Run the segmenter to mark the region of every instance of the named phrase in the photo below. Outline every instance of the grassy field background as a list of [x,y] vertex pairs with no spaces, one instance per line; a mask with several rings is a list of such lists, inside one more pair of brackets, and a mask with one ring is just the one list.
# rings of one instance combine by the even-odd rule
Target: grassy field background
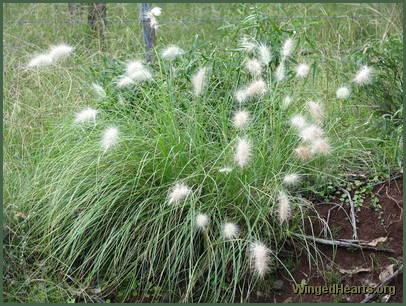
[[[401,91],[403,39],[402,24],[402,6],[398,4],[209,4],[158,4],[163,10],[160,27],[157,33],[157,52],[170,44],[175,44],[197,56],[214,53],[223,59],[234,51],[238,40],[245,34],[254,34],[265,39],[273,36],[273,31],[288,35],[296,33],[299,39],[298,59],[318,64],[312,82],[301,85],[300,92],[321,94],[320,98],[328,102],[333,99],[335,90],[362,64],[379,65],[378,81],[368,91],[358,93],[350,103],[330,105],[329,110],[347,132],[337,135],[343,145],[350,143],[357,156],[353,161],[347,156],[342,156],[344,178],[351,174],[364,174],[370,178],[381,179],[401,169],[402,151],[402,95]],[[41,153],[48,144],[45,136],[77,109],[94,103],[86,68],[102,69],[106,56],[123,61],[143,56],[143,43],[140,24],[136,22],[109,22],[104,44],[94,37],[85,22],[57,23],[26,23],[22,21],[48,20],[63,21],[72,20],[66,4],[3,4],[4,31],[3,35],[4,77],[3,92],[4,102],[3,113],[4,150],[5,254],[5,294],[8,301],[25,302],[72,302],[81,287],[80,280],[63,283],[49,277],[49,267],[43,264],[30,245],[26,232],[24,198],[28,183],[41,159]],[[33,54],[47,49],[49,45],[63,42],[75,46],[75,54],[56,69],[43,72],[28,72],[24,68]],[[113,20],[137,19],[139,13],[137,4],[107,4],[107,18]],[[259,19],[208,21],[164,22],[168,19],[231,18],[245,18],[250,15],[263,16]],[[339,16],[374,15],[369,18],[323,18],[323,16]],[[86,20],[86,12],[76,16],[74,20]],[[320,18],[293,18],[317,16]]]

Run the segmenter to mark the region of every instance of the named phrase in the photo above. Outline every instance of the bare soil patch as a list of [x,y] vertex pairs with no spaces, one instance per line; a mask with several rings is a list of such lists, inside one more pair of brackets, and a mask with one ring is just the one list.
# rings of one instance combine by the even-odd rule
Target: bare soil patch
[[[324,276],[314,267],[309,269],[307,259],[305,255],[298,257],[296,270],[293,275],[297,282],[305,280],[307,285],[318,286],[331,285],[335,283],[352,286],[379,284],[379,274],[389,265],[395,263],[402,263],[403,233],[403,178],[382,183],[374,187],[373,191],[377,196],[382,207],[382,222],[379,218],[379,213],[369,206],[369,198],[365,203],[360,212],[356,213],[357,217],[358,239],[369,241],[382,237],[387,238],[382,247],[393,249],[394,253],[389,253],[378,251],[368,251],[352,250],[344,248],[319,245],[321,252],[325,255],[323,262],[327,272]],[[365,298],[365,294],[345,294],[335,295],[331,294],[315,295],[295,294],[292,289],[293,281],[289,280],[286,276],[279,275],[284,284],[281,290],[271,290],[267,292],[254,292],[249,302],[347,302],[358,303]],[[350,215],[350,204],[335,202],[342,205],[343,209],[334,209],[330,211],[329,225],[339,229],[336,239],[353,239],[353,230],[346,213]],[[403,286],[402,273],[389,284],[396,287],[396,295],[390,297],[389,302],[401,303]],[[320,215],[326,218],[332,206],[320,203],[315,206]],[[357,273],[340,273],[340,269],[353,270],[358,269],[371,270]],[[321,224],[313,224],[316,234],[322,230]]]

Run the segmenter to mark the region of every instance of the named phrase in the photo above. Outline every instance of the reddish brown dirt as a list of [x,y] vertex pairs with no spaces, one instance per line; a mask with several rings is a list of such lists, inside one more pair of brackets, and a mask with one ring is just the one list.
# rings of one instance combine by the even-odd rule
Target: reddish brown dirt
[[[393,261],[402,262],[403,232],[403,178],[377,185],[372,191],[377,195],[383,211],[384,225],[378,220],[379,213],[368,207],[369,200],[366,201],[360,212],[356,213],[358,221],[358,239],[370,241],[380,237],[389,237],[383,246],[394,250],[394,254],[374,251],[352,251],[345,248],[337,248],[334,253],[332,246],[320,246],[321,252],[326,256],[323,261],[329,274],[334,276],[333,280],[324,279],[315,267],[309,270],[306,255],[299,257],[298,267],[293,277],[299,282],[304,278],[308,285],[330,285],[338,280],[344,285],[355,286],[379,283],[379,273],[388,265],[394,263]],[[282,277],[285,284],[283,290],[270,292],[265,296],[252,298],[251,302],[348,302],[357,303],[364,299],[365,294],[319,295],[300,295],[293,293],[292,282]],[[347,216],[342,209],[333,209],[330,214],[329,225],[339,226],[340,230],[335,238],[346,239],[352,239],[353,231]],[[403,286],[401,274],[390,285],[395,286],[397,294],[390,298],[389,302],[401,303]],[[350,275],[338,272],[340,268],[351,270],[358,267],[371,268],[372,272],[363,272]],[[320,215],[326,218],[332,205],[319,204],[315,207]],[[350,215],[350,204],[342,204],[348,215]],[[316,234],[322,230],[321,224],[315,224]]]

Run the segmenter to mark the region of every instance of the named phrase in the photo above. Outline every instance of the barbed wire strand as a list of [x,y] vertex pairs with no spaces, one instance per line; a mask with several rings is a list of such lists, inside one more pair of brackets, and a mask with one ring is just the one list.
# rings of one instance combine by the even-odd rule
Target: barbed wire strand
[[[356,15],[352,16],[346,15],[342,15],[332,16],[327,15],[323,16],[297,16],[289,17],[273,16],[263,17],[263,19],[283,20],[306,19],[341,19],[348,18],[353,19],[374,18],[374,19],[381,18],[394,17],[398,17],[401,15]],[[4,20],[2,24],[37,24],[60,23],[87,23],[89,20]],[[158,20],[162,23],[181,22],[195,22],[218,21],[241,21],[247,18],[228,18],[221,17],[217,18],[197,18],[169,19],[162,19]],[[140,19],[106,19],[106,23],[124,23],[145,22],[149,22],[148,20]]]

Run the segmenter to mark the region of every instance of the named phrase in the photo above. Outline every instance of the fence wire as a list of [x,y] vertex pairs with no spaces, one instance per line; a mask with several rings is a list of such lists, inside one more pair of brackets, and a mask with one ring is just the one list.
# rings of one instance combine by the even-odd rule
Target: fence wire
[[[304,20],[308,19],[312,20],[321,19],[343,19],[347,18],[352,19],[366,19],[371,18],[375,19],[393,17],[399,17],[402,15],[352,15],[354,16],[346,15],[339,15],[335,16],[327,15],[321,16],[295,16],[289,17],[273,16],[263,17],[263,19],[282,20],[298,20],[302,19]],[[35,24],[74,23],[88,23],[88,20],[82,19],[84,20],[4,20],[3,23],[6,24]],[[172,19],[160,19],[159,22],[162,23],[187,22],[199,22],[222,21],[241,21],[245,19],[245,17],[237,18],[228,18],[221,17],[217,18],[194,18]],[[129,23],[150,22],[143,19],[106,19],[106,23]]]
[[[343,19],[347,18],[352,19],[376,19],[394,17],[399,17],[402,15],[392,14],[387,15],[330,15],[308,16],[290,16],[292,17],[274,16],[262,17],[262,19],[279,20],[306,20],[329,19]],[[65,24],[88,23],[87,18],[82,20],[4,20],[2,24]],[[237,21],[242,21],[248,18],[246,17],[237,18],[227,17],[220,17],[218,18],[193,18],[171,19],[159,19],[160,23],[190,22],[206,22]],[[142,19],[106,19],[106,23],[132,23],[151,22],[148,20]],[[336,52],[337,54],[352,53],[363,49],[351,49],[349,50],[343,50]],[[3,48],[11,50],[22,49],[26,47],[20,47],[7,45],[3,45]]]

